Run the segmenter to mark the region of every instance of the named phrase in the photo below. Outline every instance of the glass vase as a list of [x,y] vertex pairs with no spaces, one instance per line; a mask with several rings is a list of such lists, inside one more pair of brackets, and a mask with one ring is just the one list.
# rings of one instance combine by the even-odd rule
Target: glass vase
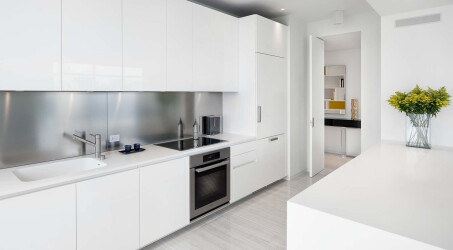
[[406,117],[406,146],[411,147],[423,148],[430,149],[431,147],[431,115],[427,114],[408,114]]

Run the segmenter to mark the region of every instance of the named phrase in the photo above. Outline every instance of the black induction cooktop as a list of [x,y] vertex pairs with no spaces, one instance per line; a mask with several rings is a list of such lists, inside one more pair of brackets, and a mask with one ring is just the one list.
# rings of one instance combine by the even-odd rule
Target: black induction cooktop
[[197,140],[191,139],[187,139],[168,142],[164,143],[156,144],[155,145],[172,149],[182,151],[190,149],[197,148],[205,146],[212,145],[217,143],[224,142],[224,140],[215,139],[213,138],[199,137],[199,139]]

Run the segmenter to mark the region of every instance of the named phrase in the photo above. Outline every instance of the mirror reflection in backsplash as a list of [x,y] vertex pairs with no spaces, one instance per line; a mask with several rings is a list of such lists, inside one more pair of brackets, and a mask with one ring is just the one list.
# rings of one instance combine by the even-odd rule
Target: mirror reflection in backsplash
[[[0,92],[0,168],[5,168],[22,165],[54,160],[95,153],[93,148],[72,139],[71,134],[76,133],[91,140],[89,134],[101,134],[103,151],[119,149],[125,144],[140,143],[144,145],[164,141],[172,140],[177,138],[177,124],[181,116],[184,126],[184,134],[190,137],[194,119],[202,115],[222,115],[222,93],[186,93],[154,92]],[[109,142],[109,135],[120,135],[120,142],[114,143]]]

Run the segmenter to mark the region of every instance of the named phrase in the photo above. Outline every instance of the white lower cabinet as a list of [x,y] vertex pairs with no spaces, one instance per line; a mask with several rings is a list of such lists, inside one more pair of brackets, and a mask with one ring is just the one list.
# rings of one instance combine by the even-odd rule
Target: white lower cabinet
[[231,147],[231,193],[230,202],[233,203],[272,183],[281,179],[287,176],[285,141],[285,136],[284,134],[238,145]]
[[352,156],[354,157],[359,155],[361,152],[361,128],[352,128],[329,126],[325,126],[324,131],[325,134],[324,139],[324,143],[325,147],[324,152],[334,154]]
[[286,139],[284,134],[280,135],[262,139],[257,141],[258,161],[258,170],[256,173],[256,177],[258,180],[259,189],[283,178],[287,175],[286,163],[285,144]]
[[234,156],[231,157],[231,194],[230,201],[231,203],[239,200],[249,195],[255,191],[259,189],[259,183],[256,178],[257,174],[259,174],[258,170],[257,159],[257,154],[256,150],[254,150],[249,152]]
[[147,166],[140,169],[140,247],[145,246],[185,226],[190,223],[189,206],[189,157],[184,158]]
[[139,170],[136,169],[77,183],[77,249],[81,250],[94,249],[92,250],[105,249],[113,250],[134,249],[139,249]]
[[355,156],[353,157],[360,155],[361,151],[361,129],[355,128],[346,128],[346,155],[351,156]]
[[76,249],[76,211],[75,184],[74,184],[37,192],[0,201],[0,249],[18,249],[49,250]]

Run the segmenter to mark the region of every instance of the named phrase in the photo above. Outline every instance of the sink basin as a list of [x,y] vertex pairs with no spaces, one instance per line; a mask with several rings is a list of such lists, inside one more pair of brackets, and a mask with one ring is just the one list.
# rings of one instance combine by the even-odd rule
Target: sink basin
[[101,168],[107,166],[107,164],[92,158],[81,158],[77,159],[66,160],[50,163],[46,163],[28,167],[18,169],[13,171],[17,178],[24,182],[27,182],[45,179],[60,176]]

